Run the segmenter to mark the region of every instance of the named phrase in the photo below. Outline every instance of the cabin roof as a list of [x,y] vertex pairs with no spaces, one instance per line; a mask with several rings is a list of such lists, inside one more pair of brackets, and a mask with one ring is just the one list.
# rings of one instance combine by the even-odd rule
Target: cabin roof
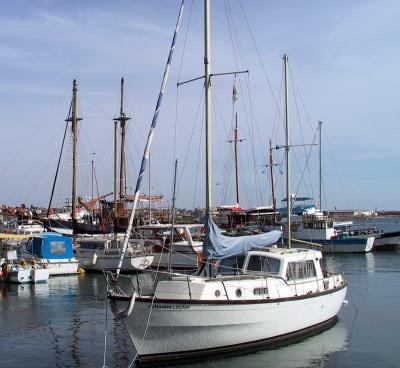
[[266,248],[262,250],[258,250],[248,251],[249,255],[266,255],[267,252],[269,256],[274,258],[281,259],[285,259],[289,261],[298,261],[308,259],[308,260],[316,258],[322,258],[322,254],[319,250],[314,250],[298,248]]

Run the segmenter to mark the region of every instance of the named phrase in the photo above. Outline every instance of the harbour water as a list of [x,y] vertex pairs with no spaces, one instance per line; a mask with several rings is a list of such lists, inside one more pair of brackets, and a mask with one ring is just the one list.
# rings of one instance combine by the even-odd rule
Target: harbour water
[[[0,367],[22,366],[27,368],[36,367],[103,367],[104,348],[106,339],[105,359],[107,367],[128,367],[134,356],[134,350],[122,324],[113,318],[105,299],[105,282],[102,274],[85,274],[73,276],[51,278],[47,284],[27,285],[0,284]],[[327,267],[344,273],[349,285],[347,298],[348,302],[341,310],[337,324],[325,332],[282,347],[239,356],[211,360],[186,366],[204,368],[275,367],[399,367],[400,346],[399,338],[400,326],[398,315],[400,308],[400,251],[359,254],[330,255],[324,257]]]
[[[48,284],[26,285],[0,285],[0,367],[18,366],[31,367],[103,367],[105,327],[107,322],[106,367],[128,367],[134,355],[133,349],[121,323],[114,319],[110,311],[105,309],[105,283],[101,274],[86,274],[78,276],[58,277],[50,279]],[[399,283],[400,275],[400,252],[379,252],[379,253],[327,256],[326,261],[328,266],[344,272],[349,283],[348,305],[343,307],[337,324],[325,332],[284,347],[223,359],[216,359],[189,366],[208,367],[343,367],[398,367],[398,357],[400,353],[398,313],[400,309]]]

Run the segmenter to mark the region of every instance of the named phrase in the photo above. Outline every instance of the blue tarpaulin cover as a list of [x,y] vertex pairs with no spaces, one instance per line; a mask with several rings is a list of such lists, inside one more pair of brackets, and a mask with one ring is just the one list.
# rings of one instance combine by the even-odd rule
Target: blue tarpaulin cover
[[281,238],[281,231],[275,230],[265,233],[254,235],[236,237],[222,236],[221,231],[212,219],[211,216],[207,216],[206,219],[207,229],[203,247],[206,258],[211,259],[218,260],[237,255],[256,248],[262,248],[273,245],[275,243]]
[[41,258],[50,259],[68,259],[73,258],[72,238],[60,234],[52,233],[44,233],[39,235],[35,235],[33,238],[32,249],[32,253],[36,256]]

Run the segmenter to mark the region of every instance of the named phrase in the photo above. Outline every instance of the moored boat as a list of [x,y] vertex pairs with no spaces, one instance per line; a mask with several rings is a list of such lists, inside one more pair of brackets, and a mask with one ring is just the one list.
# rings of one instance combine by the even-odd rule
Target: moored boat
[[[102,236],[89,238],[82,238],[79,243],[76,249],[76,255],[79,260],[79,266],[86,270],[102,272],[104,270],[116,270],[119,262],[122,248],[121,243],[121,239]],[[122,265],[122,271],[127,272],[132,272],[148,268],[152,264],[154,257],[151,247],[147,246],[144,242],[131,241]]]
[[7,250],[1,266],[1,276],[6,282],[17,283],[34,283],[47,282],[49,275],[49,270],[43,266],[38,264],[34,261],[28,262],[22,259],[18,261],[17,254],[17,250]]
[[72,238],[56,233],[43,233],[24,240],[21,245],[23,254],[26,258],[34,260],[40,265],[46,267],[49,271],[50,276],[72,274],[76,274],[78,270],[79,261],[74,257],[73,252]]
[[[108,297],[114,314],[122,320],[142,362],[165,362],[178,359],[196,358],[254,347],[262,344],[285,340],[321,328],[335,320],[346,295],[347,285],[342,275],[322,272],[321,265],[322,252],[313,250],[276,248],[261,250],[266,247],[273,247],[282,235],[280,231],[240,237],[226,237],[212,220],[211,193],[211,132],[210,33],[210,0],[204,0],[205,23],[205,52],[204,61],[206,136],[206,206],[205,239],[203,243],[204,262],[200,272],[194,275],[169,273],[167,280],[155,280],[153,289],[141,288],[140,281],[135,287],[131,280],[121,276],[118,269],[115,274],[107,272]],[[128,243],[141,182],[147,163],[156,121],[165,87],[182,11],[182,3],[156,109],[144,153],[136,187],[135,200],[124,242],[124,249]],[[287,55],[284,59],[286,87]],[[287,149],[287,162],[289,162],[289,149]],[[120,263],[125,258],[122,251]],[[123,278],[128,282],[124,288]],[[291,213],[288,205],[287,213]]]

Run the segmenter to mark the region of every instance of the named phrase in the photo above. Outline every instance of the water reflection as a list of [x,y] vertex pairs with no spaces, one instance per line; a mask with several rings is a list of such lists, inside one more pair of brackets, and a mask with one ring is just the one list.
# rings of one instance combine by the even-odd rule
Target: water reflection
[[[205,362],[191,364],[190,367],[231,368],[240,368],[244,367],[248,368],[263,367],[285,368],[324,367],[328,362],[334,353],[346,349],[348,345],[347,332],[346,325],[340,321],[333,326],[320,334],[305,339],[299,342],[275,349],[265,350],[250,354]],[[185,367],[182,365],[175,365],[174,368]]]

